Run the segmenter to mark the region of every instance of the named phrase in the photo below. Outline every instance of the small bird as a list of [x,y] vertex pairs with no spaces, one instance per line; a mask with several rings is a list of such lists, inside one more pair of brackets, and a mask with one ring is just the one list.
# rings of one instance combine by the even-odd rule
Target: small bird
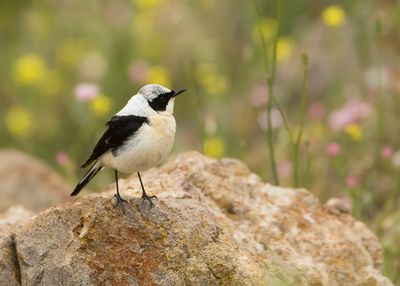
[[131,97],[127,104],[106,123],[107,129],[97,143],[88,159],[80,168],[91,166],[70,195],[76,196],[86,184],[100,171],[106,167],[114,169],[115,173],[116,193],[114,196],[117,201],[117,205],[121,204],[124,212],[123,203],[129,203],[120,197],[118,184],[118,172],[130,174],[137,171],[142,190],[142,202],[148,199],[151,208],[153,205],[152,199],[158,197],[147,195],[140,175],[140,171],[144,171],[161,163],[167,156],[171,150],[175,139],[176,125],[175,119],[173,115],[174,101],[176,96],[184,92],[186,89],[171,90],[158,84],[150,84],[141,88],[137,94]]

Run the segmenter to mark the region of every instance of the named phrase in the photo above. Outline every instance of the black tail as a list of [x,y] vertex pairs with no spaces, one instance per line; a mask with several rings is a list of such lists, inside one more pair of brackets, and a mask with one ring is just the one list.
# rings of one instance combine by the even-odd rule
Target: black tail
[[90,182],[93,177],[101,170],[104,168],[101,166],[96,162],[88,171],[83,177],[77,185],[74,190],[71,194],[71,196],[73,196],[77,195],[86,184]]

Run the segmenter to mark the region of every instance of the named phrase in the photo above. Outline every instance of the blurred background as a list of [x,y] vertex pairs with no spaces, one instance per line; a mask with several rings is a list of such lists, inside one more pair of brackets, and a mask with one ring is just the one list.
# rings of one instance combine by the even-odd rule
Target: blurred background
[[[276,1],[202,0],[184,1],[170,0],[94,1],[72,0],[38,1],[0,1],[0,145],[21,150],[44,160],[73,185],[83,173],[79,168],[103,131],[105,122],[124,105],[128,99],[147,83],[159,83],[168,87],[189,89],[176,102],[175,112],[178,124],[175,153],[194,149],[214,157],[233,157],[241,159],[264,180],[286,186],[306,187],[324,202],[331,197],[340,197],[351,203],[354,216],[363,221],[376,232],[385,249],[384,273],[400,284],[400,128],[398,124],[400,109],[400,0],[318,1]],[[99,190],[112,180],[112,172],[104,172],[89,185],[92,190]],[[302,136],[296,147],[293,141],[301,130]],[[271,142],[273,147],[275,167],[271,164]]]

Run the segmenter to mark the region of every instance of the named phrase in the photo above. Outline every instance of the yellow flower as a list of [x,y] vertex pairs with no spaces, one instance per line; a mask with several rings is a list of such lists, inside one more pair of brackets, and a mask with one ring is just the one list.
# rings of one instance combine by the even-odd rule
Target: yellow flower
[[170,88],[171,84],[168,71],[165,67],[159,66],[154,66],[149,68],[149,77],[148,79],[150,83],[157,83]]
[[345,21],[345,13],[343,9],[338,5],[333,5],[326,7],[322,12],[321,17],[324,24],[329,27],[338,27],[343,25]]
[[91,109],[97,116],[101,117],[105,115],[110,111],[111,107],[111,102],[109,98],[107,96],[103,95],[100,95],[96,97],[91,101],[90,101],[89,105]]
[[211,63],[204,63],[196,66],[196,76],[198,81],[209,94],[217,94],[225,92],[228,84],[226,79],[219,73],[216,65]]
[[133,2],[136,4],[137,8],[142,9],[158,9],[164,5],[165,1],[166,0],[137,0]]
[[45,78],[46,72],[46,67],[43,58],[37,55],[32,54],[28,55],[22,57],[17,60],[14,66],[13,73],[14,80],[21,85],[33,85],[41,81]]
[[346,126],[345,131],[348,135],[353,141],[359,141],[361,140],[363,135],[362,132],[362,131],[359,125],[355,123],[351,123]]
[[293,52],[294,42],[294,40],[290,37],[280,37],[277,43],[276,52],[276,58],[278,62],[281,62],[286,60],[289,59]]
[[221,138],[209,138],[211,139],[206,139],[203,143],[203,151],[205,155],[215,157],[221,157],[224,151],[224,143]]
[[5,125],[11,134],[20,137],[27,137],[32,134],[32,123],[33,119],[32,115],[29,111],[24,108],[19,106],[15,106],[8,110],[5,116]]
[[275,35],[277,28],[277,23],[274,19],[270,18],[264,18],[260,21],[253,27],[252,34],[253,41],[258,44],[262,43],[261,42],[260,35],[260,28],[261,30],[262,36],[263,36],[266,42],[270,41]]

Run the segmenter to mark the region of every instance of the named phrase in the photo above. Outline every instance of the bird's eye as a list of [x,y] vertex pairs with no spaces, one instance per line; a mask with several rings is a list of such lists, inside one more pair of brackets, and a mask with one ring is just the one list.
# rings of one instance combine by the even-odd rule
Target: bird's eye
[[167,97],[165,96],[161,96],[160,100],[163,102],[166,102],[167,101]]

